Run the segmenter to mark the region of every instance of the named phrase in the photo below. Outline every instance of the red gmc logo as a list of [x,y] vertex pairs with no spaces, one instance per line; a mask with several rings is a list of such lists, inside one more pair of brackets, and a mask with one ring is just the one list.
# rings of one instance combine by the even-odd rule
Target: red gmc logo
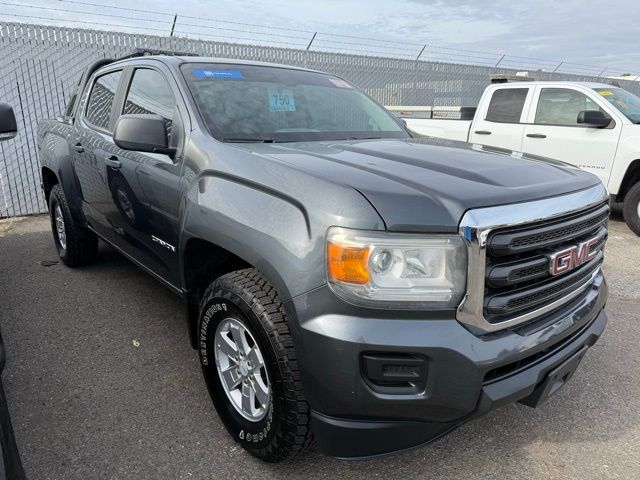
[[594,237],[577,245],[554,253],[549,256],[550,262],[549,271],[551,275],[556,276],[567,272],[591,260],[597,256],[598,250],[591,251],[591,247],[599,241],[599,237]]

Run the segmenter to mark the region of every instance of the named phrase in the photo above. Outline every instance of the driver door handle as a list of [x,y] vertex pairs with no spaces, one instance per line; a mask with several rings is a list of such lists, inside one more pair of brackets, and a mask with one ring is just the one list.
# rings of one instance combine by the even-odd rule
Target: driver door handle
[[473,133],[480,135],[491,135],[492,132],[491,131],[483,130],[477,130]]
[[547,136],[543,134],[532,133],[530,134],[525,135],[530,138],[538,138],[543,139],[547,137]]
[[109,157],[105,158],[105,164],[110,167],[114,169],[120,169],[122,165],[117,156],[114,155]]

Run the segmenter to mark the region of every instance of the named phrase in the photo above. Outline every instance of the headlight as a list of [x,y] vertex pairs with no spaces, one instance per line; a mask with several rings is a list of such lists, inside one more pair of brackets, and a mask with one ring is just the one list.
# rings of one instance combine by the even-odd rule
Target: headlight
[[327,265],[328,279],[334,291],[346,300],[357,304],[379,308],[454,308],[458,306],[465,292],[467,272],[467,254],[463,239],[458,235],[434,234],[404,234],[370,231],[362,231],[333,227],[327,233]]

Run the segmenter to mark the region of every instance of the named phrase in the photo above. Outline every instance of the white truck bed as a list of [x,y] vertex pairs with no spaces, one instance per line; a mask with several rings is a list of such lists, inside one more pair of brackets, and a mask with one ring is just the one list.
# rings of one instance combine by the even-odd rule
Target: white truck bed
[[[439,138],[467,142],[472,121],[474,110],[466,107],[443,107],[421,106],[386,106],[387,110],[405,121],[408,128],[416,133]],[[427,122],[423,121],[426,119],[430,120]]]

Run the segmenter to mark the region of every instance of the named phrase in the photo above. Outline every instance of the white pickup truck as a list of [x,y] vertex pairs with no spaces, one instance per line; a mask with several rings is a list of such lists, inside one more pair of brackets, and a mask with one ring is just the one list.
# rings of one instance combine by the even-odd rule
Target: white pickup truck
[[390,106],[386,108],[405,121],[409,129],[419,134],[513,150],[555,159],[566,162],[596,174],[607,188],[613,202],[623,202],[623,211],[626,222],[635,233],[640,235],[640,97],[620,88],[605,84],[573,82],[539,82],[494,83],[486,88],[476,109],[465,107]]

